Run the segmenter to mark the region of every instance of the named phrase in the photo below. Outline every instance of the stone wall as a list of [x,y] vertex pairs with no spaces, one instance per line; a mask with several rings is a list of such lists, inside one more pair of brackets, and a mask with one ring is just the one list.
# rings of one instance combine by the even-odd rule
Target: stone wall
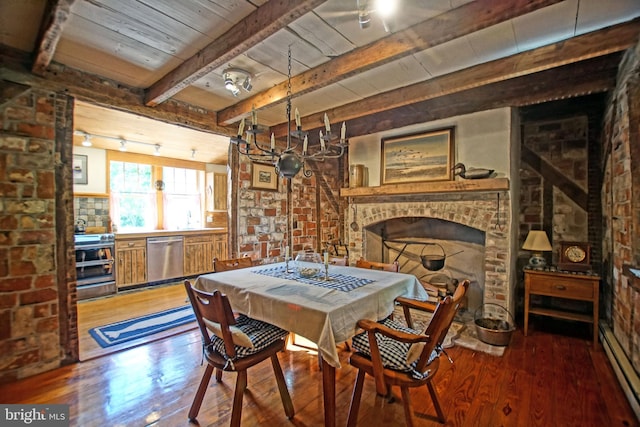
[[[73,359],[77,351],[77,330],[74,293],[68,291],[66,272],[73,269],[68,267],[72,259],[67,253],[73,218],[67,219],[61,215],[61,200],[71,200],[70,132],[66,134],[63,129],[68,128],[71,109],[68,97],[5,82],[5,88],[10,87],[14,95],[0,106],[2,129],[0,139],[0,382],[8,382],[58,367],[65,360]],[[55,141],[69,139],[68,147]],[[63,184],[65,173],[68,183]]]
[[[249,256],[264,263],[274,262],[283,259],[285,246],[290,246],[290,253],[293,258],[297,252],[304,250],[325,251],[324,242],[334,239],[340,239],[343,233],[340,227],[344,209],[344,202],[339,199],[339,190],[345,178],[343,165],[346,157],[307,165],[313,172],[309,178],[301,172],[291,180],[279,178],[278,191],[259,191],[251,188],[251,161],[243,156],[239,160],[239,172],[237,176],[238,189],[237,194],[237,249],[232,248],[232,253],[241,256]],[[291,239],[287,234],[291,230]]]

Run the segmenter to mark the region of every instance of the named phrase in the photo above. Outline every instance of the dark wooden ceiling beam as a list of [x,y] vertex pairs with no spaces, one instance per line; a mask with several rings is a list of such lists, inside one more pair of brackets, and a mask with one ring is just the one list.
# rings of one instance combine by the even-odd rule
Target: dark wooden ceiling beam
[[[333,122],[349,121],[355,118],[451,94],[472,88],[517,77],[600,56],[624,50],[636,44],[640,33],[640,18],[629,22],[610,27],[550,45],[458,71],[453,73],[375,95],[358,101],[343,105],[327,111]],[[307,128],[320,128],[323,123],[323,112],[304,117]],[[271,127],[270,131],[278,138],[287,134],[287,123],[282,123]]]
[[47,66],[49,65],[53,57],[58,43],[62,35],[64,27],[68,20],[71,13],[71,8],[76,0],[58,0],[51,2],[47,2],[47,7],[42,22],[43,22],[39,34],[38,48],[35,57],[32,68],[32,72],[38,75],[42,75]]
[[[446,96],[432,99],[355,119],[349,122],[349,135],[366,135],[390,130],[402,127],[491,109],[529,105],[560,99],[604,92],[615,87],[617,69],[622,53],[615,53],[607,56],[536,73],[467,90]],[[317,136],[309,142],[316,143]],[[315,135],[314,131],[309,135]]]
[[[506,2],[498,2],[494,0],[476,0],[427,20],[347,53],[291,78],[291,82],[297,96],[316,90],[370,69],[460,37],[559,2],[559,0],[518,0]],[[230,124],[247,115],[254,107],[257,109],[272,106],[286,99],[287,85],[286,81],[267,90],[252,96],[218,112],[219,124]]]
[[227,63],[306,13],[327,0],[270,0],[235,25],[231,29],[156,82],[148,89],[145,102],[147,106],[155,106],[163,102],[215,69]]
[[144,89],[127,86],[112,80],[100,77],[52,62],[44,71],[42,76],[38,76],[30,72],[31,56],[27,53],[0,44],[0,78],[7,81],[67,94],[79,99],[109,108],[124,111],[172,124],[198,130],[224,135],[232,135],[236,129],[217,126],[216,113],[207,109],[171,99],[155,108],[144,106]]

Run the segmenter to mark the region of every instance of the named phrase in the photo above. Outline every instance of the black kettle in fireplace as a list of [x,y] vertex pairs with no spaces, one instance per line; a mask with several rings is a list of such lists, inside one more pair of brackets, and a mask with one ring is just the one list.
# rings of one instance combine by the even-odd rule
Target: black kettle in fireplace
[[75,222],[74,234],[84,234],[86,230],[86,221],[82,219],[80,219]]

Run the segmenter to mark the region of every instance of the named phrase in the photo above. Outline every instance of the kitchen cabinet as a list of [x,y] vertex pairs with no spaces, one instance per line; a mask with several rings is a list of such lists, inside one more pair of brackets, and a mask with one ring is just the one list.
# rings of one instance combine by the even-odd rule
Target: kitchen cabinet
[[146,238],[132,238],[130,239],[117,239],[115,247],[116,269],[116,286],[120,288],[147,283],[147,269]]
[[209,234],[193,235],[185,236],[184,241],[184,276],[190,276],[207,273],[213,271],[213,260],[215,256],[215,249],[214,242],[215,234],[207,233]]
[[220,233],[214,235],[214,257],[221,259],[229,259],[228,252],[228,238],[226,233]]

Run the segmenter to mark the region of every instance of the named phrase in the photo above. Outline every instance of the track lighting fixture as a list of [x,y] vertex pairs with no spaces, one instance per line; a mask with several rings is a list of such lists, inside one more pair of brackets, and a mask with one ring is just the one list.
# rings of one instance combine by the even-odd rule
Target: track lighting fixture
[[248,92],[252,90],[251,74],[244,70],[237,68],[228,68],[223,71],[223,77],[225,89],[231,92],[234,96],[238,96],[241,88]]
[[121,140],[120,143],[119,151],[124,152],[126,152],[127,151],[126,142],[125,140]]
[[84,134],[84,139],[82,143],[83,146],[87,147],[91,147],[92,145],[91,138],[89,134]]
[[158,144],[155,144],[155,149],[154,154],[155,156],[159,156],[160,154],[160,147],[162,147]]

